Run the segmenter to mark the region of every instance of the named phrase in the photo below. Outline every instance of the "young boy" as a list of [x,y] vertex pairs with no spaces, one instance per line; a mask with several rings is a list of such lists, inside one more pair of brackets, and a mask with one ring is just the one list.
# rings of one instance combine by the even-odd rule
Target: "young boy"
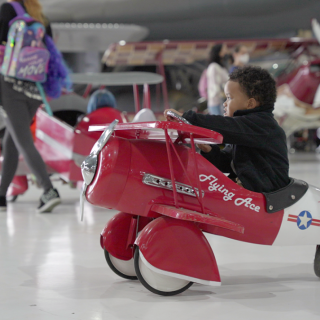
[[[213,130],[222,134],[227,145],[222,151],[217,145],[199,145],[202,155],[224,173],[230,173],[229,177],[234,179],[246,189],[257,192],[272,192],[289,185],[289,178],[288,174],[289,166],[285,133],[275,120],[272,113],[276,97],[276,83],[268,72],[258,67],[247,66],[236,70],[232,73],[225,87],[226,100],[223,105],[225,111],[224,116],[198,114],[192,111],[187,111],[183,115],[171,110],[187,119],[191,124]],[[167,120],[172,122],[173,118],[167,116]]]

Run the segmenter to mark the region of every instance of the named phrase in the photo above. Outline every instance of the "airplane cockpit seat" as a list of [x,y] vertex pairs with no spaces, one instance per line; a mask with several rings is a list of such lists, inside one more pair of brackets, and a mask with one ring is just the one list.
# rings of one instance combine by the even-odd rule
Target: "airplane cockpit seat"
[[79,121],[79,118],[81,118],[86,114],[82,112],[75,110],[62,110],[64,111],[59,111],[53,112],[54,116],[65,122],[69,125],[73,127],[75,127]]
[[266,211],[269,213],[273,213],[284,209],[294,204],[300,200],[308,190],[309,186],[306,182],[298,179],[290,178],[290,183],[285,187],[276,191],[269,193],[263,193],[265,197],[266,201]]
[[77,123],[79,116],[86,114],[88,101],[82,97],[73,93],[71,94],[62,95],[60,98],[50,101],[50,106],[55,117],[57,117],[71,126],[74,127]]
[[145,108],[141,110],[134,116],[132,122],[144,122],[155,121],[157,120],[152,110]]

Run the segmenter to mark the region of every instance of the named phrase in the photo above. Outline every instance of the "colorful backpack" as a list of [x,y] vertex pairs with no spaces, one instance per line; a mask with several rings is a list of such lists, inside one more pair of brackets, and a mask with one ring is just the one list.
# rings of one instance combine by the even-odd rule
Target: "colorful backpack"
[[[39,22],[35,20],[29,15],[25,11],[21,4],[15,1],[10,3],[14,8],[18,16],[10,21],[10,26],[7,43],[4,52],[4,57],[1,69],[1,74],[15,78],[35,82],[46,108],[47,112],[52,116],[52,112],[45,96],[52,98],[59,98],[63,88],[70,90],[72,85],[69,76],[69,71],[65,64],[62,56],[50,36],[45,35],[45,27]],[[0,47],[0,66],[1,64],[1,46]]]
[[5,49],[4,59],[1,69],[1,73],[6,76],[17,78],[17,79],[41,83],[46,81],[46,77],[47,73],[50,54],[44,45],[43,38],[45,34],[45,27],[26,13],[20,3],[14,1],[10,3],[14,8],[17,14],[17,17],[10,21],[10,26],[7,43]]

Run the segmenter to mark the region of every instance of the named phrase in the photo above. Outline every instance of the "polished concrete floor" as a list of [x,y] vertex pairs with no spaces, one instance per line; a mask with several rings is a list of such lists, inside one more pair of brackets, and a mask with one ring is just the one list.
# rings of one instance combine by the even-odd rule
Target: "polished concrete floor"
[[[99,235],[105,224],[115,212],[102,209],[86,204],[84,221],[80,222],[79,201],[79,191],[56,183],[64,202],[50,214],[37,214],[35,211],[41,191],[32,187],[14,203],[9,204],[8,211],[0,213],[0,320],[37,320],[74,319],[78,320],[123,319],[182,319],[186,320],[203,319],[270,319],[274,320],[281,319],[320,319],[320,281],[313,273],[314,246],[282,247],[267,247],[248,244],[210,235],[208,237],[216,256],[222,279],[222,287],[195,285],[182,294],[171,297],[156,296],[148,291],[138,282],[121,279],[108,268],[99,241]],[[320,186],[320,158],[314,154],[296,154],[291,156],[291,176],[303,179],[312,184]]]

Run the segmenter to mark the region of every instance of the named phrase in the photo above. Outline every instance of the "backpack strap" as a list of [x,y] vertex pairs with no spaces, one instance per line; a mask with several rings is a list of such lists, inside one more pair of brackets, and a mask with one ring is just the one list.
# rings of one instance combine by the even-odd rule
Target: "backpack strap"
[[17,16],[11,20],[10,19],[9,26],[10,26],[15,22],[18,20],[22,20],[28,23],[36,21],[35,19],[28,14],[20,2],[14,1],[13,1],[9,3],[12,5],[16,12]]
[[10,2],[11,6],[12,5],[16,12],[17,16],[21,16],[25,14],[26,12],[22,5],[18,2],[16,1]]
[[41,83],[40,82],[36,82],[36,85],[39,91],[40,95],[41,96],[46,110],[49,115],[49,116],[53,116],[53,114],[50,106],[46,98],[46,96],[43,88]]

